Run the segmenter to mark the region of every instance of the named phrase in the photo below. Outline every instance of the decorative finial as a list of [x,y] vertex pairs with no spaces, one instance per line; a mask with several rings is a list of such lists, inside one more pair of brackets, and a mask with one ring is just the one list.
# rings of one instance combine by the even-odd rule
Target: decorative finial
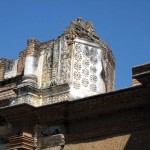
[[80,16],[79,18],[78,16],[77,21],[79,23],[83,22],[83,20]]
[[89,31],[94,31],[94,27],[92,23],[93,22],[88,21],[87,20],[86,25]]

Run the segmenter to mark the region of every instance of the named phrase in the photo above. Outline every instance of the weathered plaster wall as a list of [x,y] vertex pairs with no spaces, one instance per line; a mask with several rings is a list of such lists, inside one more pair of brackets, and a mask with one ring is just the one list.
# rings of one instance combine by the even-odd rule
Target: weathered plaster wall
[[72,73],[70,87],[70,100],[82,98],[100,93],[102,93],[106,92],[105,83],[104,79],[102,75],[102,71],[104,71],[103,65],[102,62],[102,52],[98,45],[94,43],[88,42],[84,40],[76,39],[75,42],[72,57],[72,65],[71,69]]
[[7,67],[5,72],[4,79],[12,78],[16,76],[17,75],[17,71],[18,59],[14,60],[9,60],[8,63]]

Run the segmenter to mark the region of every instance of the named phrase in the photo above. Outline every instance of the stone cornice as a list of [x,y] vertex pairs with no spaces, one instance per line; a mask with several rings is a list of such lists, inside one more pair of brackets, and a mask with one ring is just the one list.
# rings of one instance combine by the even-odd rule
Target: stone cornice
[[2,85],[3,86],[7,84],[16,83],[20,84],[18,83],[20,83],[22,79],[22,75],[18,75],[12,78],[6,79],[2,81],[0,81],[0,87]]
[[[24,110],[25,111],[31,111],[37,119],[39,118],[41,122],[46,121],[50,119],[52,121],[56,120],[55,121],[63,119],[71,120],[76,118],[77,119],[82,118],[88,116],[88,117],[112,112],[122,110],[128,109],[149,105],[149,99],[150,97],[148,89],[147,89],[142,86],[138,86],[130,88],[129,88],[116,91],[98,95],[74,101],[66,101],[55,104],[48,105],[42,106],[36,108],[27,104],[21,104],[14,106],[5,107],[0,109],[1,114],[5,115],[9,115],[11,114],[13,120],[13,116],[12,113],[15,113],[16,116],[21,114],[19,112]],[[52,114],[50,115],[47,114]],[[50,117],[53,116],[52,118]]]

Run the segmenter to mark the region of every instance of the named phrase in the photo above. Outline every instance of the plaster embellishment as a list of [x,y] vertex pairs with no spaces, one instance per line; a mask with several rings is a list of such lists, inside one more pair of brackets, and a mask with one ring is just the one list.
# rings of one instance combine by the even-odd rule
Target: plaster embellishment
[[52,69],[52,65],[51,67],[52,61],[52,55],[53,43],[50,43],[52,44],[48,47],[50,48],[45,49],[44,55],[42,74],[42,87],[46,87],[50,86],[50,85],[52,78],[52,73],[51,75]]
[[68,93],[63,93],[65,94],[61,94],[52,96],[45,98],[43,98],[42,105],[45,105],[59,102],[64,101],[70,100],[69,99]]
[[83,56],[87,58],[91,57],[90,56],[90,51],[88,46],[85,46],[83,53]]
[[89,82],[87,78],[83,78],[82,81],[83,86],[86,87],[88,86]]
[[24,95],[26,96],[17,97],[19,98],[14,98],[10,100],[10,106],[16,105],[19,104],[25,103],[35,106],[39,106],[40,104],[38,100],[38,97],[31,95]]
[[80,62],[75,62],[74,67],[76,70],[81,70],[82,67]]
[[77,52],[82,52],[82,45],[80,44],[76,44],[76,46],[75,47]]
[[70,78],[71,61],[71,55],[70,55],[72,48],[68,47],[65,37],[64,36],[60,38],[60,53],[59,55],[61,56],[60,61],[60,68],[59,72],[60,72],[58,79],[59,77],[59,82],[57,83],[62,84],[64,84],[69,82]]
[[90,69],[90,70],[92,73],[96,73],[97,71],[96,67],[95,66],[91,66]]
[[90,81],[96,83],[97,81],[97,76],[95,75],[91,75],[90,77]]
[[82,59],[82,55],[80,53],[76,53],[75,56],[76,61],[81,61]]
[[[61,38],[52,42],[49,48],[45,50],[44,57],[43,69],[42,82],[42,86],[45,87],[46,87],[68,83],[69,79],[70,81],[70,76],[71,60],[70,49],[67,45],[67,43],[65,37],[62,36]],[[78,68],[78,66],[75,67]],[[72,48],[71,49],[72,51]]]
[[82,64],[85,68],[89,67],[90,63],[88,59],[83,59]]
[[52,78],[51,85],[54,85],[58,83],[58,77],[57,79],[58,72],[59,58],[59,40],[57,40],[54,42],[53,53],[53,58],[52,62],[53,60],[52,67]]
[[81,73],[76,71],[74,73],[74,77],[76,80],[80,80],[81,78]]
[[90,62],[95,65],[99,62],[98,61],[97,58],[96,58],[92,56],[90,58]]
[[91,48],[90,53],[91,56],[96,57],[98,54],[97,50],[95,48]]
[[75,89],[79,89],[80,87],[80,83],[78,81],[74,81],[73,86]]
[[82,74],[84,77],[88,77],[89,75],[89,70],[85,68],[85,69],[82,70]]
[[90,84],[90,91],[95,92],[96,92],[96,90],[97,88],[95,84]]
[[103,81],[102,80],[104,79],[100,78],[101,70],[101,51],[98,47],[91,45],[90,44],[90,43],[83,41],[83,44],[81,40],[76,42],[75,43],[74,47],[73,64],[73,74],[72,72],[73,78],[73,82],[70,95],[75,99],[82,97],[91,96],[91,95],[99,93],[103,87],[99,87]]

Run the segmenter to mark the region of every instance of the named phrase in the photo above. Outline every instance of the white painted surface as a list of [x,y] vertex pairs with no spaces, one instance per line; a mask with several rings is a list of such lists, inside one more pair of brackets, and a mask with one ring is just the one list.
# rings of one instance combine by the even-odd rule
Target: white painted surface
[[89,45],[90,46],[99,48],[99,45],[95,43],[90,42],[76,38],[74,41],[76,42],[74,43],[80,43],[85,45]]
[[[76,40],[74,46],[74,52],[72,58],[72,67],[73,71],[72,76],[72,80],[70,84],[70,100],[72,100],[87,97],[94,95],[95,95],[106,92],[104,80],[102,79],[101,74],[103,68],[102,61],[101,62],[102,56],[101,51],[97,45],[98,44],[96,44],[81,40]],[[90,59],[92,55],[88,56],[89,57],[83,56],[83,52],[81,52],[77,52],[75,48],[77,44],[80,44],[82,47],[82,51],[85,49],[85,46],[89,48],[90,52],[93,47],[95,51],[96,50],[97,55],[94,57],[97,59],[97,63],[93,65],[90,60]],[[89,75],[85,77],[83,74],[82,72],[84,68],[85,69],[82,63],[84,59],[88,60],[89,64],[89,67],[86,67],[86,71],[87,69],[89,73]],[[74,66],[75,63],[79,63],[77,62],[81,62],[82,67],[81,70],[79,70],[77,71]],[[76,53],[81,53],[82,57],[82,59],[78,61],[77,61],[75,57]],[[79,80],[76,80],[75,76],[74,75],[75,71],[76,72],[80,73],[81,77]],[[91,76],[93,75],[97,77],[97,81],[93,83],[91,80]],[[90,67],[94,67],[98,70],[97,71],[96,73],[92,73],[90,69]],[[88,82],[89,83],[88,86],[85,87],[83,84],[83,79],[86,79]],[[79,83],[80,87],[79,89],[74,88],[74,82],[75,82]],[[95,91],[91,91],[90,89],[91,85],[94,85],[96,87]]]
[[43,67],[44,55],[44,51],[42,51],[40,56],[39,57],[38,61],[38,65],[35,73],[38,79],[38,83],[37,83],[39,87],[40,88],[42,84],[42,71]]
[[26,56],[25,64],[24,75],[36,75],[36,71],[38,64],[38,58],[34,57],[36,56],[32,56],[28,55],[30,56]]
[[18,59],[14,60],[13,59],[14,64],[11,69],[11,70],[6,71],[4,77],[4,79],[6,79],[14,77],[17,75],[17,69]]

